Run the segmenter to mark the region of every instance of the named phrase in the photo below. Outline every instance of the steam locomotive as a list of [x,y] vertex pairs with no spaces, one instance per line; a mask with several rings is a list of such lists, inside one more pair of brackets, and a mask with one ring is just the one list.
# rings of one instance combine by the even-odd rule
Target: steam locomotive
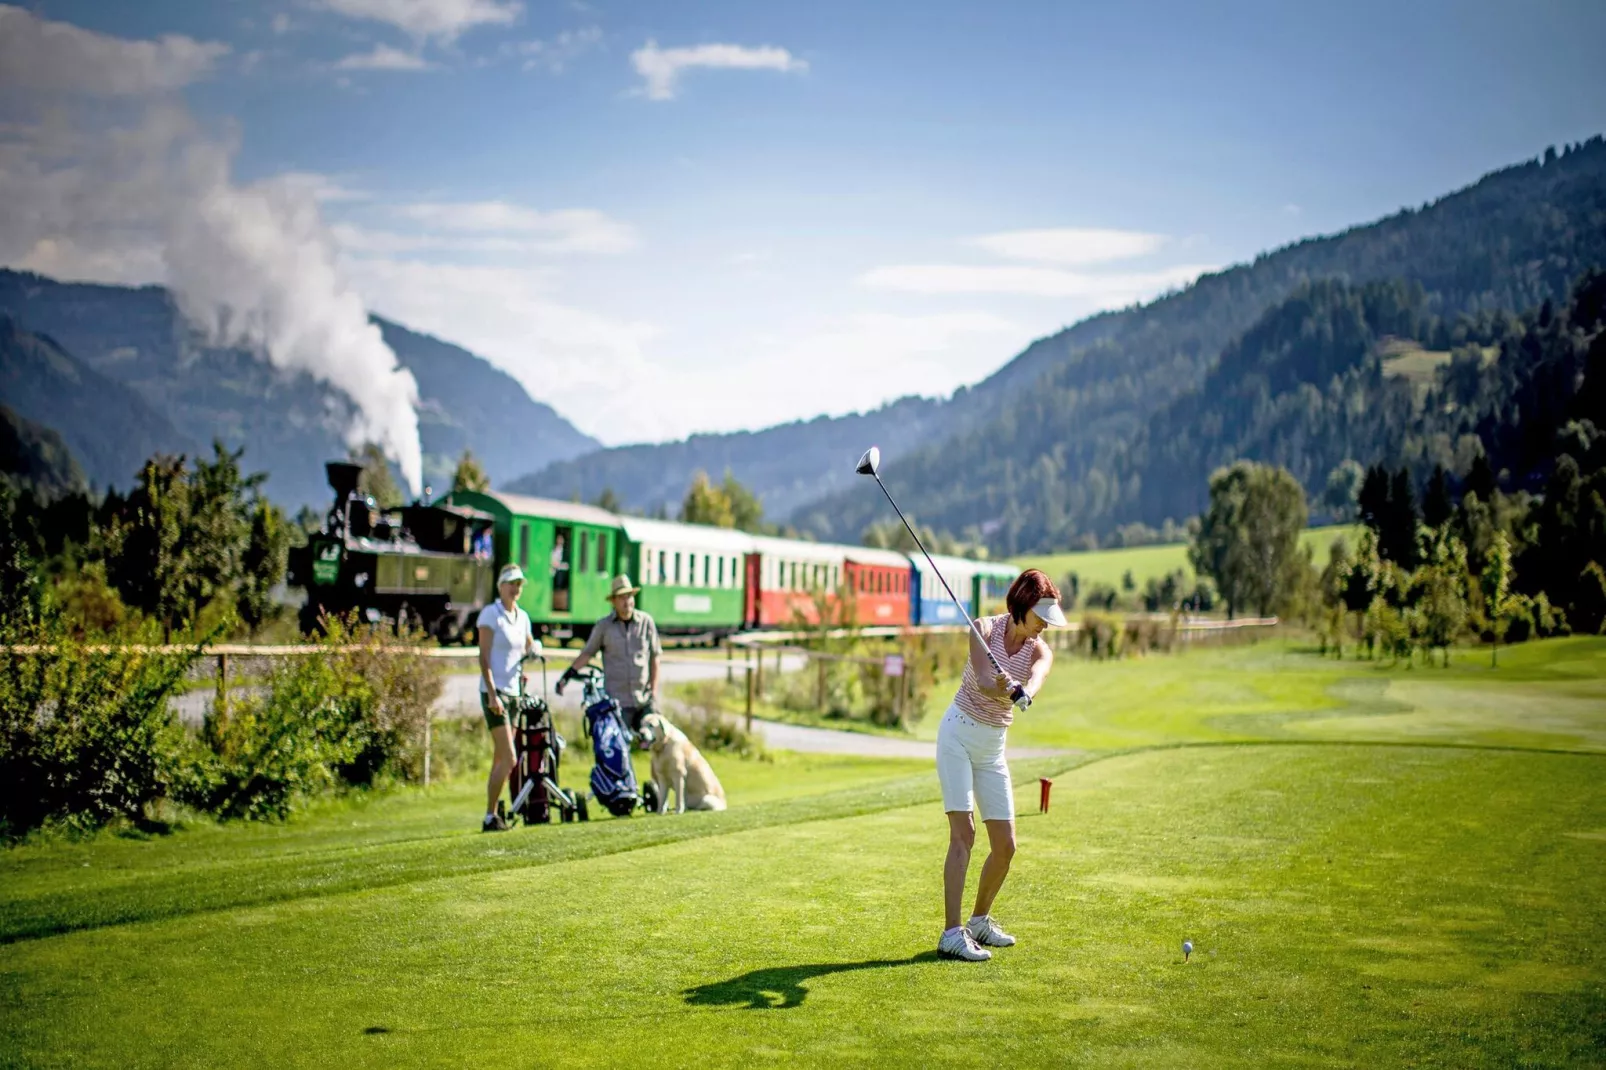
[[413,503],[396,510],[382,510],[357,488],[362,466],[344,461],[324,465],[335,498],[321,531],[290,553],[287,582],[308,592],[299,620],[304,633],[319,630],[321,616],[354,613],[371,622],[387,621],[427,631],[446,643],[471,638],[475,613],[493,598],[493,534],[494,516],[463,505]]

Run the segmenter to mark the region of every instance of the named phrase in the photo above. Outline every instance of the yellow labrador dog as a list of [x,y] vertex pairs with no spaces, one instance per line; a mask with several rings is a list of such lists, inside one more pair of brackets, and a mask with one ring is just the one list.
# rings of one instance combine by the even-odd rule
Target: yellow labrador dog
[[667,810],[669,791],[675,791],[677,803],[675,813],[683,813],[686,809],[719,811],[726,810],[725,792],[710,765],[685,734],[656,712],[642,718],[639,733],[640,739],[651,751],[651,776],[659,797],[660,814]]

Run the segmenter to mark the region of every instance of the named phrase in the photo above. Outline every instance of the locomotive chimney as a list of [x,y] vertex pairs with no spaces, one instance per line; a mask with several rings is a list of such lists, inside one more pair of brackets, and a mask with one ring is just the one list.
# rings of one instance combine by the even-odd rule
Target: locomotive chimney
[[360,464],[342,461],[332,461],[325,464],[328,483],[334,491],[337,502],[344,502],[357,490],[362,468]]

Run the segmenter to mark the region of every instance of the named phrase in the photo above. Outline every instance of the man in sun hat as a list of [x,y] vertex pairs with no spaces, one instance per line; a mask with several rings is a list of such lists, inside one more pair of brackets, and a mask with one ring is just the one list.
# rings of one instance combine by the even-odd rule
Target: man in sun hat
[[508,705],[518,694],[520,683],[520,662],[525,654],[540,651],[540,644],[534,639],[530,618],[518,602],[525,578],[519,565],[510,563],[502,568],[498,577],[498,599],[480,611],[477,621],[480,673],[480,697],[484,718],[493,740],[494,754],[487,785],[487,811],[482,824],[482,831],[503,831],[508,827],[496,812],[497,802],[516,761],[512,731],[508,721]]
[[626,722],[632,731],[638,730],[641,718],[652,711],[658,697],[661,646],[653,617],[635,606],[635,597],[640,590],[625,573],[612,578],[609,600],[614,609],[597,623],[580,654],[557,682],[560,689],[601,652],[605,689],[620,703]]

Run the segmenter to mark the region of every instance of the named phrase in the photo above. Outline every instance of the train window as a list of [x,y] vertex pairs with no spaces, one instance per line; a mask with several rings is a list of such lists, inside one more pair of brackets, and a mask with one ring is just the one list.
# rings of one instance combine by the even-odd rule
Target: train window
[[605,574],[608,570],[608,533],[597,533],[596,542],[596,560],[595,571]]
[[718,586],[722,588],[725,586],[725,558],[721,557],[717,567],[717,572]]
[[530,529],[528,524],[521,524],[519,529],[518,556],[520,567],[527,568],[530,563],[529,557],[530,541]]
[[667,554],[661,550],[656,551],[658,584],[663,585],[667,585],[668,581],[667,572]]
[[675,552],[673,559],[673,583],[677,585],[681,585],[681,558],[682,556],[680,552]]
[[581,531],[579,535],[578,552],[574,563],[576,571],[584,571],[586,562],[589,556],[589,532]]
[[703,555],[703,586],[706,587],[712,586],[711,567],[712,560],[711,555]]

